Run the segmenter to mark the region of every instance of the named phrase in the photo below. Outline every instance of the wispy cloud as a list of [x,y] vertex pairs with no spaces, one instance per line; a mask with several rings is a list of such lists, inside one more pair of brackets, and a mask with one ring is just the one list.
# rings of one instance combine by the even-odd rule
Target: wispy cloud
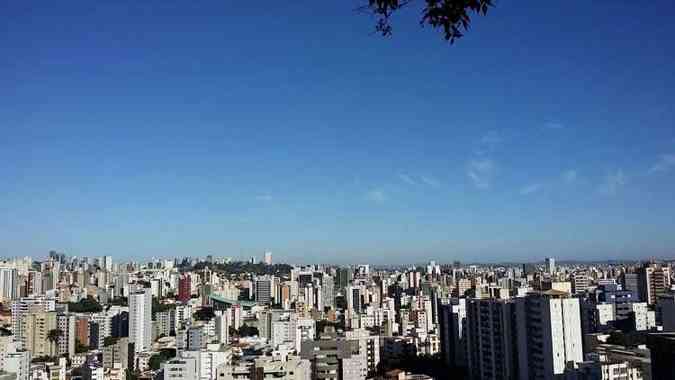
[[610,173],[606,175],[600,187],[600,190],[602,193],[611,195],[616,193],[619,189],[623,187],[627,184],[628,180],[622,169],[618,169],[616,172]]
[[373,189],[373,190],[368,191],[365,196],[367,200],[377,203],[382,203],[388,200],[388,198],[385,192],[381,190],[377,189]]
[[542,185],[537,183],[536,184],[532,184],[525,186],[520,190],[520,194],[523,195],[529,195],[537,192],[541,189]]
[[562,178],[564,182],[568,183],[572,183],[576,182],[578,178],[578,174],[576,170],[575,170],[569,169],[571,170],[567,170],[562,173]]
[[479,138],[470,158],[466,166],[466,175],[477,189],[483,190],[491,187],[493,177],[496,165],[493,157],[494,153],[503,142],[503,138],[499,132],[493,130],[486,133]]
[[402,173],[401,172],[398,176],[400,180],[410,185],[416,185],[417,183],[412,177],[406,174]]
[[565,127],[565,125],[563,123],[555,121],[549,121],[545,123],[544,124],[544,128],[549,129],[555,130],[564,129]]
[[662,172],[667,172],[674,168],[675,168],[675,154],[665,154],[660,157],[657,163],[656,163],[649,169],[649,173],[652,174]]
[[490,188],[494,171],[495,165],[491,159],[484,158],[482,159],[476,159],[470,160],[467,166],[467,175],[470,179],[476,188],[481,189],[486,189]]
[[502,143],[503,139],[501,135],[498,131],[488,131],[488,132],[481,136],[475,149],[474,150],[474,155],[479,156],[486,156],[492,154],[501,143]]
[[273,196],[269,194],[263,194],[261,195],[257,195],[255,198],[256,200],[264,202],[268,202],[273,200]]
[[400,173],[398,176],[401,181],[407,184],[412,185],[424,185],[432,187],[436,187],[440,186],[441,182],[433,176],[424,176],[426,175],[418,176],[414,176],[404,173]]
[[436,187],[440,186],[440,181],[439,181],[435,178],[427,176],[421,176],[420,180],[427,185],[434,187]]

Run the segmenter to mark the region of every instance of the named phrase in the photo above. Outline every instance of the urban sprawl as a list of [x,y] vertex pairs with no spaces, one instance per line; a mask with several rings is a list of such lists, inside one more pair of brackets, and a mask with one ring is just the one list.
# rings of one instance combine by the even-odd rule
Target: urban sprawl
[[243,262],[220,257],[157,259],[142,264],[119,262],[111,257],[73,257],[52,251],[46,259],[17,258],[0,261],[0,380],[250,380],[275,379],[314,380],[416,379],[612,380],[675,379],[675,291],[672,287],[672,264],[664,261],[587,263],[557,263],[553,257],[537,263],[464,265],[455,262],[393,267],[277,264],[270,252]]

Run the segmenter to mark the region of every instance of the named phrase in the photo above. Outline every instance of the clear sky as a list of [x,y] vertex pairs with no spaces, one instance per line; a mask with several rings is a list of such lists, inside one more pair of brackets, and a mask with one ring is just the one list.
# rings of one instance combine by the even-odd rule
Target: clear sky
[[675,3],[670,1],[522,1],[501,1],[486,17],[476,20],[467,36],[450,47],[437,32],[419,26],[415,9],[395,17],[394,36],[388,40],[373,34],[374,19],[354,12],[358,1],[233,2],[229,1],[82,1],[36,2],[11,0],[0,4],[0,256],[45,256],[50,248],[80,256],[113,255],[121,259],[214,254],[244,259],[271,249],[276,261],[394,263],[436,261],[538,260],[551,254],[559,259],[613,259],[675,256],[675,41]]

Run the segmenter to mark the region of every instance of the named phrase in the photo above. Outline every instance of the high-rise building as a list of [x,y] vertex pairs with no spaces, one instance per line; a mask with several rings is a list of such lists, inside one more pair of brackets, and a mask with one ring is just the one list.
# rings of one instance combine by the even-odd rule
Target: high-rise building
[[230,319],[229,310],[223,311],[219,310],[215,312],[215,334],[217,342],[223,344],[229,344],[229,335]]
[[260,304],[269,304],[272,299],[272,292],[274,281],[274,276],[263,276],[256,278],[255,283],[255,300]]
[[149,350],[152,344],[152,316],[151,312],[152,306],[152,299],[150,289],[145,288],[131,293],[129,297],[129,341],[134,344],[136,353]]
[[90,342],[90,333],[89,318],[86,316],[77,316],[75,323],[75,334],[76,344],[89,347]]
[[518,336],[519,352],[525,353],[519,356],[521,371],[526,369],[530,379],[550,379],[564,373],[566,362],[583,362],[583,348],[579,300],[575,298],[569,298],[565,292],[548,291],[530,294],[526,297],[518,300],[522,305],[518,307],[516,320],[520,325]]
[[675,333],[654,333],[652,334],[648,334],[647,340],[647,344],[650,350],[651,356],[651,379],[675,379]]
[[268,252],[270,251],[266,252],[265,252],[264,256],[264,260],[263,260],[266,265],[272,265],[272,252]]
[[623,290],[629,291],[633,293],[633,298],[639,300],[643,299],[639,292],[639,275],[636,273],[623,273],[622,280]]
[[0,301],[7,302],[13,300],[18,297],[17,296],[18,280],[17,275],[17,271],[15,268],[5,267],[0,267]]
[[514,343],[518,341],[519,330],[517,323],[516,303],[508,300],[490,299],[471,299],[466,305],[467,321],[466,338],[468,350],[466,356],[467,368],[470,379],[518,379],[522,370],[519,366],[519,346]]
[[556,267],[555,263],[555,259],[552,257],[547,257],[545,260],[545,268],[548,274],[551,275],[555,274]]
[[590,280],[586,271],[575,271],[571,276],[571,281],[572,293],[577,294],[583,294],[590,285]]
[[568,362],[583,362],[581,323],[578,299],[568,297],[566,293],[553,290],[543,292],[531,293],[524,297],[507,299],[472,299],[467,302],[467,327],[464,331],[467,343],[466,359],[468,371],[471,379],[555,379],[563,375]]
[[58,355],[60,356],[64,355],[70,357],[75,354],[76,344],[76,316],[65,313],[59,313],[57,316],[57,326],[61,333],[58,339]]
[[192,285],[191,280],[191,276],[187,274],[183,274],[179,279],[178,294],[178,300],[181,302],[186,303],[190,300],[191,296],[191,291]]
[[116,364],[120,366],[120,368],[129,368],[130,363],[133,368],[133,360],[134,350],[128,338],[119,338],[117,341],[104,347],[103,352],[103,367],[106,369],[114,368]]
[[638,283],[641,300],[651,305],[655,305],[660,295],[664,294],[670,290],[671,282],[670,276],[671,274],[670,267],[665,264],[648,263],[639,269],[638,273],[639,283]]
[[23,328],[25,335],[25,349],[30,352],[33,357],[55,356],[58,347],[56,336],[51,336],[57,329],[56,316],[56,312],[38,312],[29,314],[22,320]]
[[30,352],[26,351],[20,351],[16,352],[7,353],[5,360],[5,365],[3,369],[8,372],[16,374],[16,380],[30,380],[31,358],[32,358]]
[[206,347],[207,341],[207,335],[205,330],[203,326],[190,326],[187,331],[187,350],[192,351],[198,351]]
[[452,299],[450,304],[439,305],[438,319],[440,333],[441,355],[446,365],[450,367],[461,367],[465,365],[466,345],[465,335],[466,313],[466,299]]
[[22,298],[13,302],[11,307],[12,317],[12,330],[19,349],[23,349],[25,341],[25,333],[23,320],[28,314],[35,313],[53,311],[55,307],[55,303],[54,300],[49,300],[42,297],[31,297],[29,298]]
[[113,261],[112,256],[104,256],[102,259],[102,269],[106,270],[104,271],[112,272],[113,268]]

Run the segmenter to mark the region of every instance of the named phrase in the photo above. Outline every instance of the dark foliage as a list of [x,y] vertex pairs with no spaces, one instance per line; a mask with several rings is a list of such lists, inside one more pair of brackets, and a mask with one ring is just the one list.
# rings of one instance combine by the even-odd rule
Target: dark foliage
[[227,274],[236,274],[253,273],[259,275],[269,274],[280,275],[286,275],[290,274],[291,266],[287,264],[279,264],[267,265],[263,263],[237,262],[233,262],[225,264],[216,264],[204,262],[200,262],[191,267],[183,267],[182,270],[192,270],[197,271],[202,270],[208,267],[210,270]]
[[126,297],[118,297],[116,298],[111,299],[113,300],[108,301],[108,305],[113,306],[128,306],[128,298]]
[[427,375],[433,378],[438,379],[458,380],[466,378],[465,373],[461,368],[448,368],[439,355],[423,355],[419,356],[413,355],[399,358],[398,360],[391,360],[387,362],[381,362],[378,368],[378,373],[383,374],[392,369],[400,369],[410,373]]
[[611,344],[620,345],[626,347],[635,347],[639,345],[647,344],[647,333],[635,331],[631,332],[614,331],[610,333],[610,337],[608,338],[607,343]]
[[85,353],[89,351],[89,347],[83,344],[78,340],[76,340],[76,345],[75,349],[76,353]]
[[97,313],[103,310],[102,306],[93,297],[89,296],[75,303],[68,303],[68,311],[78,313]]
[[316,323],[316,330],[317,334],[319,334],[324,333],[324,329],[327,327],[333,327],[336,331],[341,330],[345,331],[345,324],[343,320],[338,322],[333,322],[326,320],[317,320]]
[[176,349],[164,349],[159,352],[160,353],[152,355],[149,361],[149,365],[152,370],[157,370],[160,368],[161,364],[167,361],[176,356]]
[[54,362],[58,362],[58,357],[46,356],[41,356],[31,359],[31,363],[37,363]]
[[138,378],[138,374],[132,370],[130,369],[126,369],[125,374],[125,376],[126,380],[137,380]]
[[116,344],[119,339],[118,337],[109,336],[104,338],[104,345],[105,347]]
[[258,328],[253,326],[244,325],[243,324],[238,331],[238,336],[243,337],[258,336],[259,332]]
[[215,317],[215,314],[212,307],[202,307],[201,309],[197,310],[194,314],[194,318],[199,321],[209,321]]
[[463,36],[463,33],[469,29],[472,15],[485,15],[490,7],[494,6],[494,0],[377,0],[368,0],[368,6],[364,7],[374,14],[378,19],[376,26],[376,31],[384,36],[388,36],[392,34],[391,18],[394,13],[404,7],[410,7],[415,4],[421,4],[422,12],[420,25],[428,25],[443,32],[444,39],[452,43]]
[[163,312],[171,310],[175,308],[175,304],[170,303],[170,304],[161,303],[156,297],[152,297],[152,316],[153,320],[155,319],[155,315],[159,312]]

